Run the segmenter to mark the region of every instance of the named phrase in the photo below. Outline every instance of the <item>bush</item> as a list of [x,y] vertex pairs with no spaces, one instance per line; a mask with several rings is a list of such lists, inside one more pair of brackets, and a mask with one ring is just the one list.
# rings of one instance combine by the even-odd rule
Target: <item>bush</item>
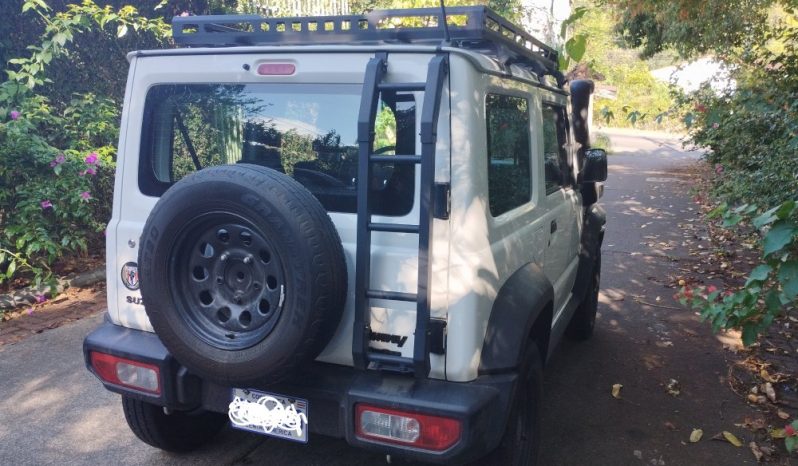
[[[725,226],[732,228],[743,223],[750,223],[761,235],[762,263],[752,270],[745,284],[737,290],[682,290],[682,299],[701,310],[703,316],[712,321],[714,329],[741,328],[745,344],[750,344],[786,309],[793,309],[798,299],[798,209],[795,204],[798,193],[798,48],[798,18],[794,11],[781,11],[782,20],[776,22],[741,55],[733,73],[737,86],[719,94],[706,87],[688,97],[684,104],[690,107],[685,122],[694,129],[690,136],[695,144],[709,149],[705,157],[716,169],[714,193],[722,203],[711,215],[722,217]],[[752,220],[757,211],[762,214]]]
[[724,203],[710,213],[710,218],[723,217],[723,226],[734,227],[746,222],[763,232],[760,243],[763,262],[751,271],[744,285],[736,290],[719,290],[714,287],[684,288],[680,291],[681,304],[689,304],[700,311],[703,319],[710,321],[715,331],[731,328],[742,329],[743,344],[749,345],[755,342],[758,334],[764,332],[786,308],[791,308],[798,298],[798,202],[790,200],[783,203],[751,219],[751,215],[757,210],[756,206],[744,205],[731,209]]
[[98,232],[102,231],[104,219],[108,218],[106,202],[97,202],[109,198],[107,178],[113,175],[113,147],[103,146],[94,151],[89,149],[89,143],[96,135],[92,125],[87,125],[78,139],[62,146],[68,149],[60,150],[53,144],[56,140],[69,137],[69,130],[59,133],[56,128],[68,128],[76,125],[77,112],[69,112],[65,115],[54,116],[45,98],[38,96],[29,96],[20,100],[20,106],[3,112],[5,121],[0,124],[0,228],[0,263],[5,264],[5,272],[0,277],[0,281],[11,278],[23,271],[32,272],[39,279],[46,277],[53,262],[64,254],[86,252],[89,242],[96,242]]
[[127,6],[115,11],[86,0],[79,5],[69,5],[66,11],[54,15],[43,0],[28,0],[23,3],[23,12],[40,19],[45,25],[40,44],[29,46],[30,56],[8,60],[12,67],[4,71],[10,78],[0,84],[0,283],[21,276],[32,278],[38,286],[43,280],[52,281],[51,266],[64,255],[84,254],[92,246],[102,247],[104,224],[110,216],[116,142],[119,122],[118,103],[111,99],[86,92],[74,94],[65,101],[51,102],[48,97],[58,93],[44,92],[50,82],[45,73],[50,64],[67,53],[68,47],[77,35],[89,32],[120,36],[127,34],[128,29],[162,38],[169,32],[161,20],[149,20],[138,15],[134,8]]

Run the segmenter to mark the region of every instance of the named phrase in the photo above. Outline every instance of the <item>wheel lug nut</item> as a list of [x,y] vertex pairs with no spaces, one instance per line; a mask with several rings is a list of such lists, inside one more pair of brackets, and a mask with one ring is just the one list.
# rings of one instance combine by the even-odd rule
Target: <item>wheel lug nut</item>
[[246,256],[243,260],[244,264],[251,264],[252,262],[252,256]]
[[253,286],[255,290],[260,289],[260,284],[256,282],[257,283],[253,283]]
[[224,280],[223,281],[223,277],[219,276],[218,278],[217,276],[216,282],[217,280],[217,284],[222,284]]
[[225,252],[220,256],[220,260],[224,262],[225,261],[229,258],[229,253]]

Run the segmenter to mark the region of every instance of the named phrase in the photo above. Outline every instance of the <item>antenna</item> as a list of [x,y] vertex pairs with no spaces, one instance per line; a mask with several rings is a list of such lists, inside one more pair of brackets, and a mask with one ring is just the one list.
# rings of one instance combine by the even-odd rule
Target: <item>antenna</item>
[[444,29],[445,41],[447,44],[451,42],[450,34],[449,31],[447,18],[446,11],[444,3],[444,0],[440,0],[440,5],[442,13],[442,17],[443,25]]

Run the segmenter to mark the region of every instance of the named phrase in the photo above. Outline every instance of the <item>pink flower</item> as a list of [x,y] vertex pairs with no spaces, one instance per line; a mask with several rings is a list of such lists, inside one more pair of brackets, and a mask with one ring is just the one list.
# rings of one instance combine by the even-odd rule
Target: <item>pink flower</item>
[[88,165],[94,165],[97,163],[98,159],[98,154],[94,152],[91,152],[85,159],[85,163]]
[[188,11],[184,11],[179,15],[182,17],[186,17],[190,15]]
[[80,176],[91,175],[93,176],[96,175],[96,170],[94,167],[90,167],[88,168],[82,172],[80,172]]
[[42,294],[37,294],[35,297],[36,303],[39,304],[43,303],[48,299]]
[[794,427],[791,425],[787,425],[784,429],[785,435],[788,437],[792,437],[796,435],[796,431]]
[[715,167],[715,171],[717,175],[721,175],[724,171],[724,168],[722,164],[716,164]]
[[709,285],[706,290],[708,293],[712,293],[716,291],[717,291],[717,287],[716,287],[713,285]]
[[50,167],[55,167],[65,162],[65,158],[64,154],[59,154],[54,160],[50,162]]
[[713,123],[712,127],[715,129],[719,128],[719,123],[715,122],[716,123]]
[[22,114],[18,111],[14,110],[9,113],[11,120],[17,120],[21,115]]
[[50,200],[46,199],[47,200],[42,200],[40,203],[41,208],[44,209],[52,208],[53,206],[53,205]]
[[92,198],[91,194],[87,191],[83,191],[85,192],[81,192],[79,196],[80,196],[82,200],[87,201]]
[[26,311],[27,314],[30,315],[34,312],[34,308],[33,307],[29,307]]

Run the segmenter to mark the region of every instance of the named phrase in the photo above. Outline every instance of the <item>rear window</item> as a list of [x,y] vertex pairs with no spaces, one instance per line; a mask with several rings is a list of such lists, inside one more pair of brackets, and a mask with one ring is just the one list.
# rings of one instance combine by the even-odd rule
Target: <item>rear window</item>
[[[328,211],[354,213],[357,209],[357,178],[358,166],[357,123],[361,87],[357,85],[255,84],[170,84],[151,87],[146,97],[139,172],[140,189],[145,195],[160,196],[174,183],[192,172],[214,165],[248,163],[268,167],[291,176],[315,195]],[[375,127],[375,154],[415,154],[415,103],[411,94],[382,98]],[[407,214],[412,209],[416,167],[408,164],[375,164],[370,184],[373,213],[398,216]]]

